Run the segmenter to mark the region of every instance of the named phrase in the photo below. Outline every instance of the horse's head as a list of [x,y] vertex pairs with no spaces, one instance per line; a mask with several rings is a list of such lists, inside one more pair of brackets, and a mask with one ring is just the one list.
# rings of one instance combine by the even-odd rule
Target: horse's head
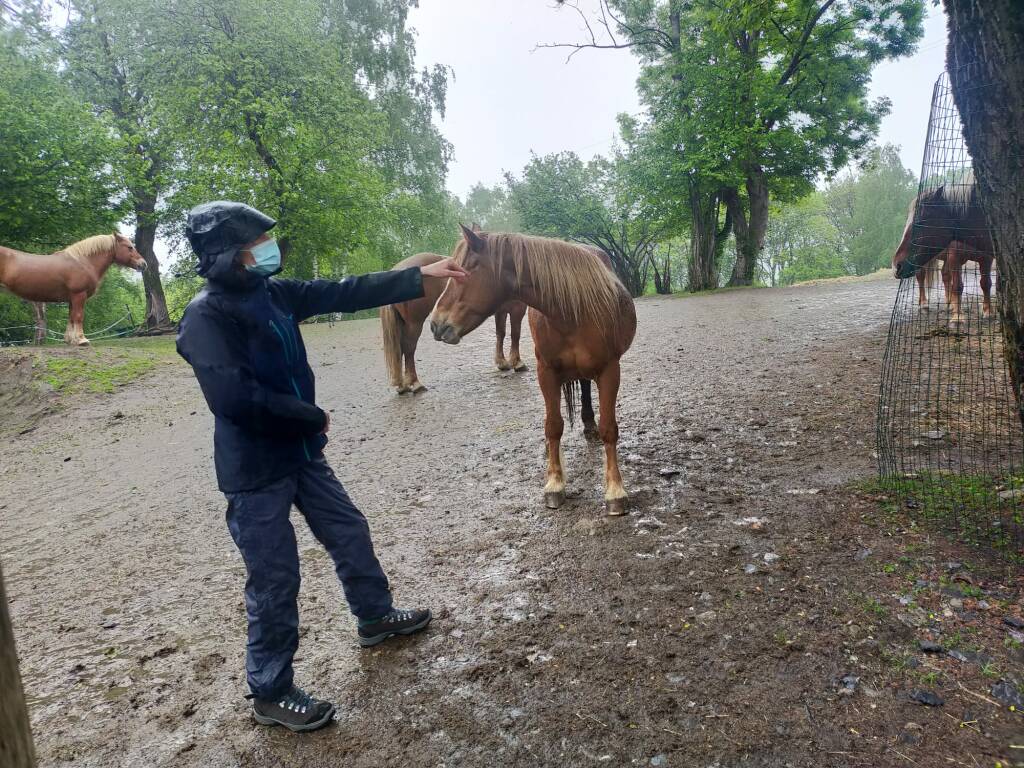
[[469,272],[469,277],[460,283],[450,279],[431,316],[431,330],[436,340],[455,345],[496,311],[501,304],[508,299],[513,287],[514,278],[510,263],[504,264],[489,249],[488,236],[484,233],[461,225],[463,238],[456,246],[451,256]]
[[147,266],[145,261],[139,252],[137,251],[133,242],[119,233],[115,233],[114,260],[116,264],[134,269],[140,272],[144,271]]

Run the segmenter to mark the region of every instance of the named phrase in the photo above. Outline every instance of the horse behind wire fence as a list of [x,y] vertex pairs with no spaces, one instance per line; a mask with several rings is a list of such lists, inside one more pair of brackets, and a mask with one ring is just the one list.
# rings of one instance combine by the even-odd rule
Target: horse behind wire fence
[[1007,368],[997,295],[991,291],[993,252],[991,237],[979,200],[970,157],[962,137],[960,120],[945,73],[935,85],[919,191],[894,260],[900,283],[890,323],[878,405],[877,444],[881,479],[910,514],[943,527],[965,542],[983,544],[1018,562],[1024,563],[1024,434]]

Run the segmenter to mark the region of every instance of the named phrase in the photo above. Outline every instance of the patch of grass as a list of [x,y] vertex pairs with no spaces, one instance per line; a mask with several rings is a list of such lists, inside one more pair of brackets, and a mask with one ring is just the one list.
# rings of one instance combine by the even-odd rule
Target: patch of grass
[[864,610],[877,616],[882,617],[887,616],[889,612],[888,608],[873,597],[865,597],[864,604]]
[[156,358],[149,356],[143,357],[128,357],[121,362],[112,362],[97,358],[92,359],[78,358],[55,358],[47,360],[44,380],[57,391],[68,394],[78,392],[113,393],[118,386],[122,386],[149,372],[157,363]]
[[100,341],[91,349],[72,350],[65,348],[40,351],[35,366],[35,375],[61,395],[84,393],[110,393],[150,372],[159,364],[174,358],[176,354],[174,338],[165,336]]
[[901,477],[874,478],[856,483],[854,489],[864,494],[877,496],[887,522],[906,524],[904,510],[909,513],[911,529],[919,521],[925,526],[954,532],[959,541],[974,545],[991,547],[1015,564],[1024,564],[1024,557],[1020,550],[1020,538],[1024,529],[1024,498],[1000,498],[1000,493],[1008,489],[1024,489],[1024,476],[973,475],[939,472],[921,472]]

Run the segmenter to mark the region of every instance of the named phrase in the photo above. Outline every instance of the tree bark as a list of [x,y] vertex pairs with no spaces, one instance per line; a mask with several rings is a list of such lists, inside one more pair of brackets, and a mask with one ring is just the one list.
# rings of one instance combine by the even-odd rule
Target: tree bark
[[741,199],[736,189],[730,189],[724,200],[732,216],[733,227],[736,238],[736,260],[728,286],[745,286],[752,285],[757,263],[763,248],[768,221],[769,199],[767,180],[763,170],[758,165],[748,170],[746,182],[747,200],[749,207],[749,217],[747,216]]
[[136,223],[134,239],[136,248],[147,264],[147,268],[142,275],[144,289],[146,297],[146,307],[145,326],[149,330],[171,329],[173,325],[170,319],[159,270],[160,266],[154,248],[157,226],[155,215],[156,199],[155,194],[134,191]]
[[688,291],[693,292],[718,288],[718,258],[720,250],[717,246],[719,199],[717,194],[702,194],[696,185],[691,185],[690,193],[691,217],[691,255],[688,273]]
[[1024,268],[1024,55],[1024,17],[1018,0],[944,0],[949,24],[947,63],[954,97],[960,112],[966,142],[972,158],[978,193],[990,225],[996,258],[1006,356],[1021,421],[1024,425]]
[[35,764],[34,750],[26,705],[18,667],[18,663],[2,572],[0,568],[0,766],[7,768],[32,768]]

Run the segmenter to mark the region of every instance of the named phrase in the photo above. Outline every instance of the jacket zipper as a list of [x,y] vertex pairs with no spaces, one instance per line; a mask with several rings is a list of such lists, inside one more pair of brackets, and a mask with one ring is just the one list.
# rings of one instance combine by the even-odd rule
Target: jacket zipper
[[[284,348],[286,357],[286,361],[290,367],[297,356],[297,343],[294,356],[293,358],[291,346],[285,337],[285,335],[272,318],[269,323],[280,339]],[[297,397],[302,400],[301,392],[289,369],[289,378]],[[302,444],[307,461],[311,461],[312,457],[305,438],[306,437],[302,437]]]

